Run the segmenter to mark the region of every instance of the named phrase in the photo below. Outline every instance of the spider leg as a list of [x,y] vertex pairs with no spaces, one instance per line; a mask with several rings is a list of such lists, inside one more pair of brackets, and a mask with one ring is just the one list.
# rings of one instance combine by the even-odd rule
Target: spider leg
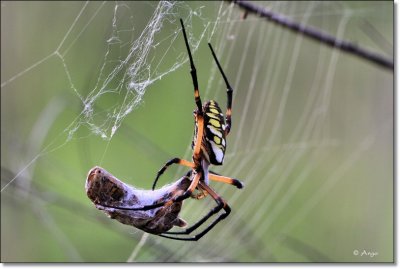
[[232,122],[231,121],[232,106],[233,90],[229,83],[227,78],[220,64],[212,47],[210,43],[208,43],[210,49],[216,63],[225,82],[227,89],[227,104],[226,119],[226,123],[225,134],[226,136],[229,134],[231,127]]
[[219,212],[223,207],[223,203],[218,203],[217,201],[217,206],[212,209],[201,219],[190,227],[185,229],[184,231],[170,232],[164,232],[163,235],[168,234],[189,234],[196,229],[205,222],[213,215]]
[[[169,166],[173,164],[177,164],[193,168],[195,167],[194,163],[178,158],[174,158],[170,160],[158,171],[157,176],[153,184],[152,189],[153,190],[155,189],[156,185],[157,182],[159,178],[165,171]],[[238,187],[236,188],[241,189],[245,186],[244,185],[240,180],[233,178],[222,176],[212,171],[209,171],[209,179],[211,180],[220,182],[232,185]]]
[[209,179],[211,180],[220,182],[230,184],[237,187],[238,189],[242,189],[244,186],[244,184],[240,181],[237,179],[232,178],[228,177],[222,176],[211,171],[209,171]]
[[198,85],[197,73],[196,70],[192,56],[189,45],[185,29],[182,18],[180,20],[184,37],[185,43],[187,49],[190,62],[191,69],[190,71],[192,78],[194,89],[195,100],[198,111],[202,111],[202,104],[199,92]]
[[174,158],[165,163],[165,164],[157,173],[157,175],[154,181],[152,186],[152,190],[154,190],[156,186],[157,182],[159,178],[165,171],[169,166],[173,164],[177,164],[185,166],[192,168],[196,167],[195,166],[193,162],[191,162],[178,158]]
[[[217,206],[211,210],[208,214],[201,219],[192,226],[184,231],[180,232],[166,232],[159,235],[159,236],[167,238],[176,240],[189,241],[197,241],[207,233],[219,222],[224,219],[230,214],[231,210],[227,203],[213,190],[208,186],[204,183],[200,181],[198,184],[200,188],[201,188],[208,192],[216,202]],[[219,212],[223,208],[226,212],[218,216],[218,218],[213,221],[208,227],[198,234],[194,236],[190,237],[179,237],[169,236],[165,234],[189,234],[196,229],[206,221],[213,215]]]
[[196,112],[195,117],[197,128],[197,133],[196,140],[194,146],[192,158],[193,158],[193,162],[200,165],[201,163],[202,156],[201,153],[201,148],[203,136],[204,128],[204,121],[203,114],[201,113],[197,113]]
[[195,163],[199,164],[201,161],[201,146],[203,137],[204,127],[204,122],[202,106],[201,100],[198,88],[197,74],[192,55],[190,49],[186,33],[182,19],[180,19],[186,47],[187,49],[190,62],[191,70],[190,72],[191,74],[194,87],[195,102],[198,110],[195,110],[195,119],[197,127],[197,135],[193,152],[193,158],[194,164],[187,161],[179,159],[180,158],[175,158],[167,162],[164,167],[160,169],[153,184],[152,189],[154,190],[159,177],[167,168],[167,167],[173,163],[178,163],[195,169]]

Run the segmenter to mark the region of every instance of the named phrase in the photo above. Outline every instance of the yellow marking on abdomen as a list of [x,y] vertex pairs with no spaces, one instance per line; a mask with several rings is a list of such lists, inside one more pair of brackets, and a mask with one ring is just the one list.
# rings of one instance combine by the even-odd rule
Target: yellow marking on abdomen
[[210,119],[209,122],[215,127],[220,127],[221,126],[219,121],[218,121],[214,119]]
[[211,118],[215,118],[213,119],[219,120],[218,116],[212,113],[207,113],[205,114]]
[[209,111],[215,114],[219,114],[220,113],[217,109],[213,108],[208,109],[211,110]]

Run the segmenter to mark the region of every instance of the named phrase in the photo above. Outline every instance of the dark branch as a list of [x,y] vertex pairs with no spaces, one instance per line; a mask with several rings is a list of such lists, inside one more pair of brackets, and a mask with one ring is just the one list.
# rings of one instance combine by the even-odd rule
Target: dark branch
[[351,54],[355,55],[378,65],[382,67],[387,68],[393,70],[394,66],[393,60],[385,58],[385,57],[376,53],[369,51],[358,46],[350,42],[344,40],[340,40],[334,37],[315,28],[303,25],[296,22],[292,21],[285,17],[279,14],[274,13],[267,9],[246,1],[232,1],[237,5],[243,9],[248,13],[254,13],[257,15],[293,31],[304,35],[317,41]]

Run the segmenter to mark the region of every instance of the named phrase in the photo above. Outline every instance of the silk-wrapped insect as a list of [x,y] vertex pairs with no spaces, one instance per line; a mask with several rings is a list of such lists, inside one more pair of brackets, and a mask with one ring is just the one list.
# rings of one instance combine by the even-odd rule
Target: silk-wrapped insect
[[[175,182],[160,189],[154,190],[141,190],[131,186],[121,181],[101,167],[94,167],[89,172],[86,181],[85,187],[87,195],[96,207],[98,209],[106,213],[109,217],[127,225],[133,226],[146,232],[158,235],[163,234],[175,226],[184,227],[187,225],[185,221],[179,217],[183,201],[178,201],[160,206],[159,205],[168,201],[171,201],[174,197],[182,195],[186,190],[190,184],[190,173],[182,177]],[[139,208],[143,210],[131,210]]]

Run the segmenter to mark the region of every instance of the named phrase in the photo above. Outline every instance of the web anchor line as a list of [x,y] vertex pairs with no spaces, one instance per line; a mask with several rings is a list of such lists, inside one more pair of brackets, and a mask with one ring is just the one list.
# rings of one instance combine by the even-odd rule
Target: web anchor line
[[227,1],[232,2],[241,8],[245,10],[245,14],[250,13],[254,13],[259,16],[291,30],[302,34],[312,39],[343,51],[357,56],[385,68],[394,70],[394,65],[393,60],[386,58],[383,56],[374,52],[369,51],[354,44],[348,41],[338,39],[313,27],[303,25],[293,21],[282,15],[273,12],[265,8],[249,2],[237,0],[231,1]]

